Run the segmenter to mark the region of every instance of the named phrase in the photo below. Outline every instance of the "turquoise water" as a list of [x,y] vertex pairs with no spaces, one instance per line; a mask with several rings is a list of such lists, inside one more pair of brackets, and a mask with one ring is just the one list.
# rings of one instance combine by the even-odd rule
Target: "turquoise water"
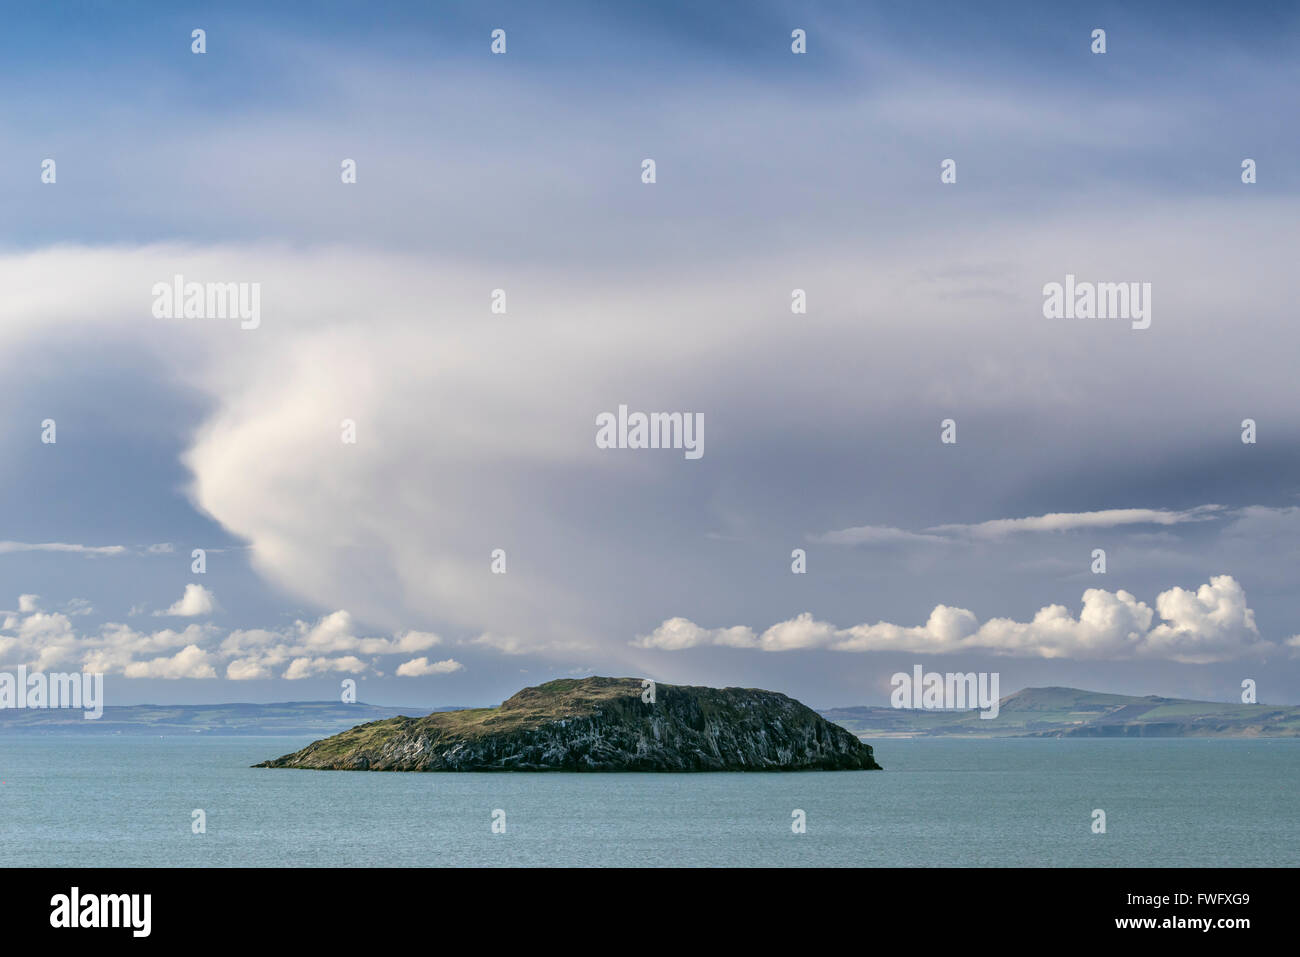
[[[883,740],[874,743],[883,772],[763,774],[402,774],[251,769],[247,765],[303,747],[308,737],[47,737],[0,739],[0,866],[720,865],[885,866],[1247,866],[1300,864],[1300,740]],[[1107,812],[1107,834],[1091,833],[1093,808]],[[191,834],[191,811],[206,811],[207,833]],[[807,833],[791,833],[792,810],[806,811]],[[491,833],[493,809],[505,810],[506,833]]]

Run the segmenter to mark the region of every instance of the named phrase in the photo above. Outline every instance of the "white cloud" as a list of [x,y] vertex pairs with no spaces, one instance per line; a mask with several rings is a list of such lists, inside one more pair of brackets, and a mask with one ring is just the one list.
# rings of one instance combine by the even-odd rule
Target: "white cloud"
[[[369,656],[406,655],[442,644],[442,638],[429,632],[408,631],[391,638],[357,636],[351,616],[345,610],[327,614],[314,623],[299,621],[279,630],[253,629],[226,632],[211,623],[191,623],[181,630],[167,629],[144,633],[122,623],[103,624],[97,633],[78,635],[67,616],[34,611],[6,615],[0,625],[0,665],[24,664],[33,668],[79,665],[84,671],[120,674],[130,678],[172,678],[215,677],[221,663],[229,680],[265,679],[279,675],[290,680],[342,671],[357,673],[372,670],[372,664],[355,654],[341,653],[354,651]],[[450,659],[428,665],[431,673],[448,673],[461,667]],[[24,608],[35,609],[34,596],[25,596]]]
[[[1154,458],[1177,448],[1217,413],[1200,383],[1213,376],[1221,394],[1258,395],[1254,415],[1292,422],[1286,349],[1258,350],[1251,363],[1222,363],[1203,348],[1239,288],[1250,288],[1259,341],[1291,342],[1290,305],[1274,280],[1294,221],[1295,202],[1286,198],[1241,218],[1229,199],[1185,202],[1151,200],[1135,229],[1115,240],[1112,208],[1074,208],[1007,221],[992,239],[973,244],[967,227],[920,228],[905,239],[837,236],[795,257],[777,250],[769,261],[726,253],[669,284],[625,261],[577,281],[561,268],[512,270],[511,317],[527,303],[527,322],[481,323],[483,291],[499,283],[498,267],[439,263],[424,255],[323,246],[300,251],[252,245],[56,248],[0,257],[0,282],[25,291],[0,303],[0,349],[83,322],[184,376],[206,411],[184,456],[194,505],[244,542],[256,572],[304,602],[346,609],[392,633],[414,627],[492,636],[513,651],[546,651],[588,636],[612,657],[606,636],[663,616],[688,579],[717,571],[717,589],[734,600],[747,583],[673,546],[687,525],[745,530],[755,542],[773,528],[742,464],[809,437],[809,470],[841,462],[848,447],[881,449],[900,408],[957,407],[988,422],[1007,414],[1058,424],[1078,440],[1068,463],[1027,445],[991,467],[978,495],[1005,494],[1090,459],[1098,470],[1141,428]],[[1043,324],[1037,290],[1066,263],[1081,275],[1118,275],[1134,261],[1166,292],[1160,364],[1106,327]],[[664,456],[598,454],[592,415],[636,394],[657,402],[699,401],[720,443],[690,481]],[[263,282],[263,324],[251,332],[230,323],[139,319],[151,284],[174,274]],[[1194,514],[1117,508],[1066,521],[1060,513],[933,530],[868,526],[823,533],[850,542],[996,538],[1021,532],[1193,520]],[[746,277],[793,273],[826,304],[801,326],[801,350],[789,349],[789,303]],[[663,536],[614,535],[615,488],[636,490],[639,516],[662,516]],[[1161,429],[1147,427],[1122,390],[1097,390],[1095,368],[1161,396]],[[483,533],[485,516],[517,542],[508,576],[488,574]],[[1062,337],[1089,350],[1089,369],[1059,362]],[[919,264],[938,260],[967,271],[956,287]],[[888,302],[907,302],[915,323],[879,322]],[[813,426],[867,409],[854,433]],[[872,375],[850,374],[842,360],[853,353],[872,356]],[[816,386],[794,392],[754,387],[790,376]],[[962,292],[972,278],[1001,292],[976,301]],[[633,564],[645,569],[646,587],[620,592]],[[667,366],[695,385],[682,394],[664,385]],[[359,423],[356,446],[338,441],[343,417]],[[1222,241],[1224,220],[1252,239],[1249,244]],[[94,316],[82,309],[85,288],[96,290]],[[1196,283],[1186,283],[1188,261],[1199,264]],[[713,318],[744,314],[743,327]]]
[[392,641],[381,639],[368,639],[362,643],[361,651],[370,654],[382,654],[399,652],[410,653],[427,650],[441,644],[443,640],[437,635],[429,632],[409,631]]
[[819,544],[850,545],[871,545],[905,543],[941,543],[971,539],[982,540],[1000,540],[1016,534],[1050,532],[1063,532],[1084,529],[1109,528],[1133,525],[1156,525],[1167,526],[1212,520],[1224,514],[1224,506],[1208,504],[1184,510],[1149,509],[1143,508],[1108,509],[1085,512],[1062,512],[1019,518],[991,520],[972,524],[943,524],[930,527],[919,533],[887,526],[857,526],[808,536],[809,541]]
[[144,672],[132,674],[129,670],[133,664],[148,663],[159,653],[189,646],[198,646],[209,643],[220,632],[212,625],[191,624],[182,630],[164,629],[149,633],[138,631],[124,624],[109,623],[102,627],[99,634],[80,638],[78,642],[83,670],[94,672],[119,673],[134,677],[151,676]]
[[88,615],[94,613],[94,608],[88,600],[79,598],[74,598],[67,602],[64,609],[67,614],[77,616]]
[[216,672],[211,663],[208,654],[192,643],[171,657],[159,657],[146,661],[133,662],[125,666],[124,673],[127,678],[156,678],[171,679],[194,678],[217,678]]
[[227,666],[227,677],[236,681],[271,677],[275,669],[288,664],[282,678],[295,679],[336,671],[359,672],[369,670],[371,666],[357,655],[382,656],[424,651],[443,643],[443,638],[430,632],[408,631],[392,638],[359,636],[353,618],[347,611],[341,610],[323,616],[313,624],[298,620],[287,628],[278,630],[253,629],[232,631],[220,643],[219,654],[232,659]]
[[678,650],[706,644],[712,644],[736,647],[753,647],[757,642],[752,630],[743,626],[724,629],[705,629],[682,617],[676,617],[665,621],[649,635],[637,638],[633,643],[636,647],[666,650]]
[[503,654],[512,655],[524,654],[534,649],[532,643],[512,636],[483,633],[468,641],[472,645],[477,645],[489,648]]
[[69,619],[63,614],[34,611],[25,617],[10,616],[5,619],[5,630],[17,632],[13,637],[0,637],[0,659],[17,661],[37,670],[44,670],[69,660],[77,653],[78,643],[76,634]]
[[1176,586],[1157,597],[1157,611],[1164,621],[1150,633],[1147,639],[1152,652],[1158,656],[1199,663],[1218,661],[1226,657],[1235,657],[1232,652],[1249,653],[1258,642],[1258,634],[1253,611],[1248,607],[1244,590],[1231,576],[1216,576],[1192,593]]
[[848,545],[912,543],[941,543],[949,540],[939,535],[912,532],[888,526],[867,526],[854,527],[807,536],[808,541],[817,544]]
[[164,611],[154,613],[157,616],[195,617],[210,614],[215,608],[215,601],[213,593],[204,586],[192,583],[186,585],[183,596]]
[[535,637],[524,638],[516,636],[485,632],[471,639],[459,642],[459,644],[482,647],[507,655],[521,655],[537,653],[567,653],[583,651],[589,651],[592,647],[590,642],[579,639],[560,639],[540,640]]
[[25,543],[13,541],[0,541],[0,554],[27,552],[59,552],[81,554],[91,556],[100,556],[107,555],[112,556],[126,554],[129,550],[123,546],[88,546],[79,544],[57,543]]
[[1176,587],[1158,594],[1155,606],[1162,623],[1152,628],[1155,612],[1126,591],[1085,590],[1077,619],[1062,604],[1043,607],[1028,623],[997,617],[980,624],[972,611],[941,605],[935,607],[925,625],[908,627],[884,622],[839,628],[805,613],[770,627],[755,639],[748,627],[705,629],[684,618],[668,619],[649,635],[633,640],[635,647],[675,650],[711,645],[757,648],[771,652],[818,648],[849,652],[888,651],[934,654],[968,651],[1026,657],[1117,660],[1151,658],[1191,663],[1207,663],[1255,656],[1274,647],[1261,639],[1241,585],[1229,575],[1220,575],[1192,593]]
[[941,525],[930,528],[930,532],[966,535],[976,538],[995,539],[1018,533],[1039,532],[1058,532],[1079,529],[1106,528],[1130,525],[1172,525],[1210,520],[1218,516],[1223,507],[1211,504],[1180,511],[1138,508],[1112,509],[1074,513],[1051,513],[1033,517],[993,520],[970,525],[958,524]]
[[367,664],[354,656],[334,657],[323,657],[310,658],[304,657],[294,659],[281,677],[288,680],[296,680],[333,672],[362,672],[367,670]]
[[303,649],[316,652],[333,652],[357,649],[359,640],[354,633],[354,624],[351,616],[348,612],[340,610],[322,617],[316,624],[308,628],[300,621],[295,624],[301,634],[300,645]]
[[402,663],[395,671],[398,676],[415,677],[436,674],[445,674],[455,672],[463,669],[463,665],[453,659],[447,659],[430,663],[427,657],[423,656]]
[[226,677],[230,680],[250,680],[271,678],[273,674],[271,663],[264,659],[242,658],[231,661],[227,666]]

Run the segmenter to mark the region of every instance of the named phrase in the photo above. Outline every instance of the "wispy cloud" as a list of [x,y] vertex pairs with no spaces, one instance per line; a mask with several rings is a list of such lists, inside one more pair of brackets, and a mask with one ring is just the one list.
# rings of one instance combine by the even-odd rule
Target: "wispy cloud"
[[1223,506],[1210,504],[1182,511],[1137,508],[1100,510],[1088,512],[1064,512],[1021,518],[993,520],[975,524],[948,524],[931,527],[928,531],[940,534],[963,535],[983,539],[997,539],[1018,533],[1057,532],[1089,528],[1106,528],[1130,525],[1174,525],[1215,519],[1223,510]]
[[119,545],[93,546],[81,544],[59,542],[31,543],[6,540],[0,542],[0,554],[35,552],[65,553],[92,556],[154,555],[174,553],[174,546],[170,543],[158,543],[140,547]]
[[1212,520],[1228,514],[1223,505],[1208,504],[1184,510],[1137,508],[1109,509],[1086,512],[1061,512],[1021,518],[999,519],[971,524],[944,524],[928,527],[919,533],[888,526],[863,525],[806,536],[814,544],[859,545],[910,543],[945,543],[964,540],[1001,540],[1012,535],[1140,525],[1168,526]]
[[98,546],[55,542],[47,543],[28,543],[13,541],[0,541],[0,554],[28,552],[56,552],[82,554],[90,556],[107,555],[123,555],[129,552],[128,548],[120,545]]
[[807,540],[815,544],[852,545],[882,545],[906,543],[943,543],[950,540],[942,535],[913,532],[889,526],[863,525],[807,536]]

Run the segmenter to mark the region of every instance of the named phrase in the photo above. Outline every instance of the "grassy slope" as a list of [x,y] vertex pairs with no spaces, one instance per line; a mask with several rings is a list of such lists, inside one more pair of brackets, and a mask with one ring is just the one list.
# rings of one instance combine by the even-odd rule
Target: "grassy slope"
[[589,679],[558,679],[534,688],[524,689],[497,707],[437,712],[421,718],[398,717],[364,724],[315,744],[315,754],[323,758],[347,753],[378,741],[398,731],[420,731],[434,738],[472,738],[538,727],[556,720],[590,714],[600,702],[641,694],[641,680],[629,678],[593,678]]

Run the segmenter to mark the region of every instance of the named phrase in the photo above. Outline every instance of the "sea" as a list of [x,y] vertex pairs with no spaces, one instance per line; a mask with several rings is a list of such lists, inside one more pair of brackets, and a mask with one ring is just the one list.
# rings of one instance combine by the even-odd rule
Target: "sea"
[[885,771],[769,773],[370,773],[251,768],[251,764],[299,749],[314,737],[90,735],[0,736],[0,866],[348,867],[353,866],[638,866],[872,867],[1127,866],[1195,867],[1300,865],[1300,739],[882,739],[871,742]]

